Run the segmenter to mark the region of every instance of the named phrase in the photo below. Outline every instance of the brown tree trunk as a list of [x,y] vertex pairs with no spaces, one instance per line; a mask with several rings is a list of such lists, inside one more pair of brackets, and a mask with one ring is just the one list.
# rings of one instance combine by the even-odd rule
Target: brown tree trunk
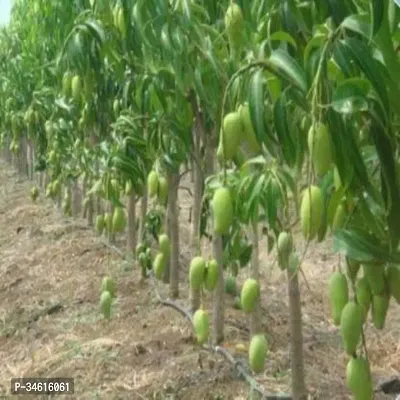
[[179,171],[170,174],[169,180],[168,199],[168,209],[167,214],[171,245],[170,266],[170,298],[179,298],[179,256],[180,252],[179,239],[179,222],[178,199],[178,189],[180,178]]
[[[201,144],[201,138],[204,137],[204,130],[203,117],[199,110],[195,109],[196,117],[193,129],[193,141],[194,145],[193,152],[193,156],[191,161],[193,176],[194,187],[192,216],[191,249],[191,253],[192,257],[200,255],[201,250],[200,227],[201,211],[203,191],[204,181],[204,174],[202,169],[200,148]],[[190,289],[190,295],[191,311],[194,312],[200,307],[200,299],[201,291]]]
[[136,196],[133,190],[128,199],[128,205],[127,209],[128,213],[128,222],[127,243],[127,249],[129,256],[133,258],[136,247]]
[[224,281],[223,258],[222,237],[216,234],[213,238],[213,255],[214,259],[218,262],[218,266],[219,274],[217,283],[216,288],[214,292],[213,311],[213,341],[215,345],[222,343],[224,339],[224,298]]
[[138,239],[140,243],[144,240],[145,226],[147,211],[148,201],[147,188],[147,184],[144,188],[144,190],[143,195],[141,199],[140,210],[140,217],[139,226]]
[[71,198],[71,205],[72,217],[76,218],[80,215],[81,211],[82,202],[80,198],[79,183],[79,179],[75,179],[72,183],[71,193],[72,197]]
[[303,347],[302,324],[302,320],[301,303],[299,283],[297,270],[291,270],[288,265],[287,270],[288,290],[289,302],[290,324],[290,349],[291,371],[291,377],[292,395],[294,400],[307,400],[307,392],[305,382]]
[[[256,220],[252,225],[252,246],[253,244],[251,263],[251,277],[259,282],[259,234],[258,230],[259,226]],[[261,296],[259,297],[256,303],[255,309],[250,317],[250,331],[252,336],[258,333],[262,332],[261,306]]]

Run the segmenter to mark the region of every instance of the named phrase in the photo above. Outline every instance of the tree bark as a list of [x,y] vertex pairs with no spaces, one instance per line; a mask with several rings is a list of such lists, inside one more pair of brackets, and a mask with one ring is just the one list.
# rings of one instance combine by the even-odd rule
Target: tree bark
[[136,247],[136,195],[133,190],[129,196],[128,201],[128,223],[127,244],[127,248],[129,256],[133,258]]
[[215,345],[222,343],[224,339],[224,281],[223,258],[222,237],[218,235],[214,235],[213,240],[213,255],[214,259],[218,262],[218,268],[219,274],[217,283],[216,288],[214,292],[213,311],[213,341]]
[[[251,263],[251,277],[259,282],[259,234],[258,230],[259,226],[256,220],[252,225],[252,231],[251,229],[252,237],[252,246],[253,244]],[[255,309],[250,316],[250,331],[252,336],[258,333],[262,332],[261,306],[261,305],[261,294],[256,303]]]
[[[204,174],[202,169],[200,149],[201,143],[201,137],[204,136],[204,130],[203,117],[200,111],[196,108],[196,117],[192,132],[194,145],[193,152],[193,156],[191,161],[192,167],[194,187],[192,216],[191,251],[192,258],[196,256],[200,255],[201,249],[200,226],[202,201],[204,182]],[[200,307],[200,299],[201,291],[190,289],[190,295],[191,311],[194,312]]]
[[170,297],[174,299],[179,297],[179,256],[180,252],[179,239],[179,213],[177,205],[178,199],[178,189],[180,177],[179,171],[170,174],[168,194],[168,209],[167,213],[171,244],[170,267]]
[[288,290],[289,302],[290,324],[290,336],[291,382],[293,400],[307,400],[307,392],[305,382],[303,347],[302,322],[301,302],[298,275],[298,270],[292,271],[288,265],[287,270]]
[[144,240],[145,232],[145,225],[147,212],[148,200],[147,189],[147,185],[145,185],[143,195],[141,199],[140,210],[140,219],[139,224],[138,239],[140,243]]

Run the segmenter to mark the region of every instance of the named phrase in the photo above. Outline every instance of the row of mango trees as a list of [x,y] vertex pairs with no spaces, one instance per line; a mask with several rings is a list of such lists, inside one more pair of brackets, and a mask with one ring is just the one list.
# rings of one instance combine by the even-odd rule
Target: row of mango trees
[[[303,362],[301,312],[298,274],[304,254],[297,254],[293,231],[299,227],[307,242],[322,242],[333,234],[333,250],[342,256],[328,284],[334,324],[338,326],[349,360],[346,371],[346,383],[355,400],[373,399],[373,390],[364,329],[369,312],[375,329],[383,329],[390,301],[400,303],[400,255],[398,248],[400,233],[400,191],[398,161],[398,137],[400,117],[400,11],[388,0],[377,1],[357,0],[253,0],[224,1],[202,0],[78,0],[68,5],[60,0],[16,0],[9,25],[0,32],[0,132],[4,156],[32,179],[39,179],[47,197],[55,199],[65,215],[82,216],[114,244],[116,236],[126,231],[127,253],[135,258],[144,280],[149,272],[169,287],[170,299],[179,298],[181,280],[189,280],[192,321],[199,344],[213,342],[216,346],[224,341],[224,289],[232,292],[238,268],[246,268],[248,277],[240,292],[240,306],[250,319],[249,364],[255,373],[263,371],[268,347],[262,324],[259,251],[261,234],[267,235],[269,251],[277,250],[279,268],[286,270],[290,311],[292,399],[307,399]],[[178,188],[188,172],[193,182],[190,242],[192,257],[187,278],[181,272]],[[103,312],[108,316],[114,289],[106,281],[102,299]],[[200,254],[207,240],[212,248],[212,258]],[[204,298],[213,296],[213,310],[204,310]],[[30,194],[35,201],[40,193],[35,185]]]

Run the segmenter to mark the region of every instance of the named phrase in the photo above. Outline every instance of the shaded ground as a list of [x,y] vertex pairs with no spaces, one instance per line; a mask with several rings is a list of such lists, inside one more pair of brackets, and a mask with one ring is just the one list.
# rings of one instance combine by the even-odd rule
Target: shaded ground
[[[25,376],[66,376],[75,378],[75,395],[69,398],[84,399],[151,399],[236,400],[249,398],[249,387],[238,378],[230,365],[219,356],[200,351],[192,339],[188,324],[176,311],[157,304],[151,284],[140,282],[140,273],[102,243],[102,239],[85,227],[84,222],[64,219],[51,202],[41,199],[32,205],[28,196],[30,183],[22,180],[4,163],[0,162],[0,355],[0,398],[10,398],[10,378]],[[310,288],[302,281],[306,367],[308,385],[314,399],[349,399],[343,380],[347,358],[342,350],[338,331],[330,324],[326,292],[326,281],[338,258],[330,254],[328,242],[309,251],[304,269]],[[256,378],[268,391],[287,391],[289,386],[288,326],[285,276],[275,267],[271,268],[273,259],[262,253],[263,311],[264,325],[271,346],[266,371]],[[384,332],[379,332],[368,326],[368,344],[375,380],[400,372],[400,307],[392,305]],[[240,311],[233,309],[233,298],[227,297],[226,348],[245,361],[248,353],[236,345],[248,345],[247,320]],[[99,290],[102,278],[106,274],[115,277],[118,283],[118,297],[113,309],[113,319],[109,322],[104,321],[98,311]],[[189,201],[187,191],[181,192],[182,217],[182,240],[188,237],[187,208]],[[183,243],[181,257],[185,275],[188,257],[187,244]],[[182,284],[182,303],[187,297],[187,284]],[[377,395],[377,399],[391,398]],[[263,242],[260,248],[268,248]]]

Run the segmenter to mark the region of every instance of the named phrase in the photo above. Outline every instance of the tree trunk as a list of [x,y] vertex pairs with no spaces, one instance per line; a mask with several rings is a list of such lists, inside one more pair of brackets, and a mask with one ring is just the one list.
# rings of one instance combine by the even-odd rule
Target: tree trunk
[[224,281],[223,258],[222,237],[218,235],[214,235],[213,240],[213,255],[214,259],[218,262],[218,268],[219,274],[217,283],[216,288],[214,292],[213,311],[213,341],[215,345],[222,343],[224,339],[224,310],[225,306],[224,301]]
[[127,209],[128,213],[128,222],[127,243],[127,249],[129,256],[133,258],[136,247],[136,195],[134,191],[128,196],[128,205]]
[[138,239],[140,243],[144,240],[145,232],[146,215],[147,215],[148,202],[147,185],[145,185],[142,198],[141,197],[140,212],[140,219],[139,224]]
[[82,197],[83,201],[82,212],[82,217],[84,220],[87,216],[88,205],[88,201],[86,200],[87,186],[87,178],[85,178],[83,182],[82,189]]
[[30,140],[28,143],[28,176],[30,180],[34,180],[34,149],[32,144]]
[[[251,277],[259,282],[259,240],[258,223],[257,221],[252,224],[252,246],[253,244],[251,263]],[[255,310],[253,312],[250,317],[250,331],[252,336],[258,333],[262,333],[261,306],[261,295],[256,302]]]
[[293,271],[287,266],[288,293],[289,299],[290,327],[290,348],[292,392],[293,400],[307,400],[307,392],[305,382],[303,348],[302,323],[302,318],[298,274],[297,270]]
[[71,198],[71,208],[72,216],[73,218],[77,218],[81,212],[81,207],[82,203],[80,198],[79,183],[79,179],[75,179],[72,183]]
[[[214,292],[213,307],[213,340],[214,344],[219,344],[223,342],[224,338],[224,318],[225,304],[224,281],[223,254],[222,237],[213,233],[213,257],[218,263],[219,274],[216,288]],[[214,155],[213,137],[208,133],[205,137],[205,172],[207,177],[214,173],[215,160]]]
[[[171,253],[167,258],[165,262],[165,266],[162,279],[163,279],[163,283],[168,284],[170,283],[170,273],[171,267],[170,269],[171,263]],[[168,209],[167,212],[167,220],[165,224],[165,233],[169,236],[167,237],[171,238],[171,227],[170,222],[168,218]]]
[[87,216],[86,214],[88,226],[93,226],[94,224],[94,199],[93,194],[90,194],[88,198],[87,209]]
[[170,297],[174,299],[179,297],[179,257],[180,253],[179,246],[179,214],[177,205],[178,199],[178,189],[180,177],[179,171],[171,173],[169,177],[168,198],[168,207],[167,214],[170,238],[171,242],[170,269]]
[[[204,135],[204,128],[202,118],[202,116],[198,110],[196,110],[196,118],[193,130],[193,140],[194,144],[193,155],[191,162],[192,168],[194,185],[192,217],[191,248],[191,252],[192,258],[196,256],[200,255],[201,249],[200,229],[201,211],[203,191],[204,181],[204,174],[202,170],[200,148],[201,142],[200,138]],[[194,313],[200,306],[200,297],[201,291],[190,289],[190,295],[191,311]]]
[[[109,233],[108,234],[109,241],[111,244],[115,244],[116,238],[116,236],[114,232],[113,231],[112,222],[111,223],[111,228]],[[109,212],[111,216],[111,221],[112,221],[115,207],[114,207],[112,203],[110,203],[109,206]]]

